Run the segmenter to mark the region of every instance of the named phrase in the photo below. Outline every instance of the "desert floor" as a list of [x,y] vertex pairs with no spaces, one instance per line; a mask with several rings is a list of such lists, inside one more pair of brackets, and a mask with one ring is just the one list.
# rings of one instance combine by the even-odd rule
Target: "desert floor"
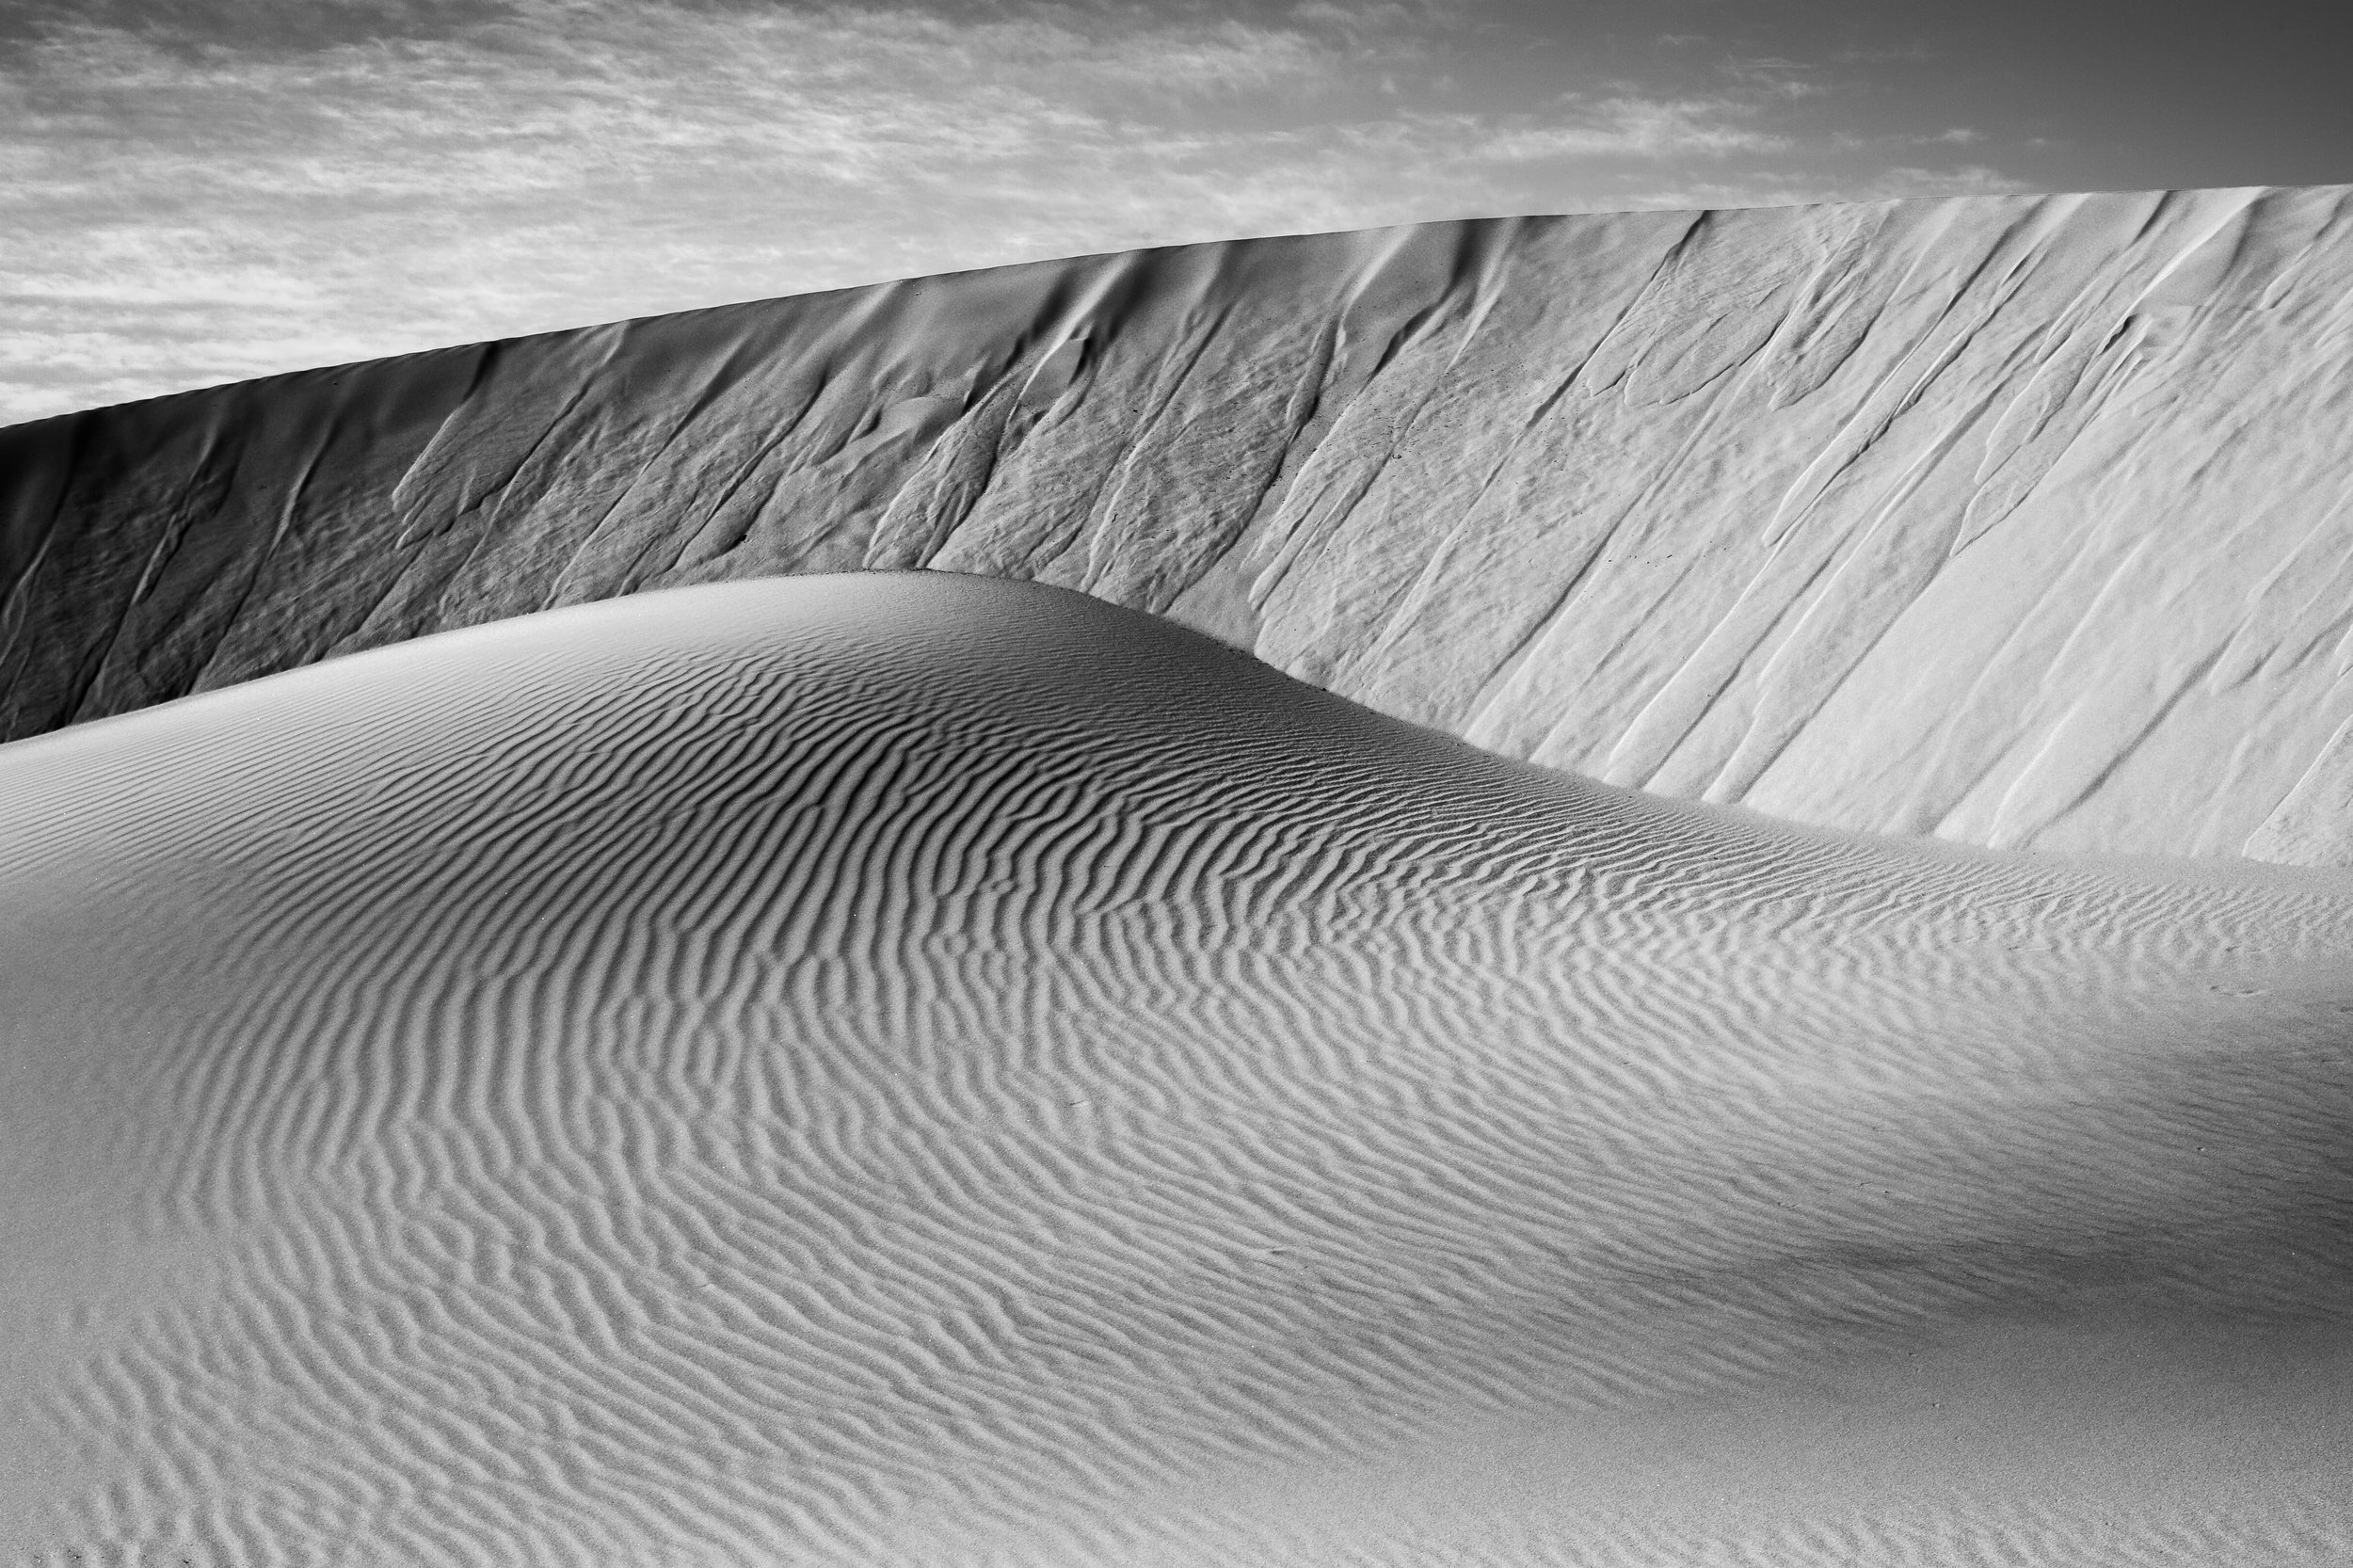
[[937,573],[764,581],[639,595],[373,650],[0,749],[0,1545],[40,1561],[142,1564],[2312,1563],[2353,1562],[2353,876],[2275,868],[2030,857],[1841,836],[1631,793],[1499,759],[1308,688],[1193,632],[1064,591]]

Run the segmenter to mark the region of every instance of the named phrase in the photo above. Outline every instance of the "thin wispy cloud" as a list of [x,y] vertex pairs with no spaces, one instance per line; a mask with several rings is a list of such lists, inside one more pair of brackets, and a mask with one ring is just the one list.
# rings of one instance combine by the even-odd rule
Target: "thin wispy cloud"
[[[0,422],[299,366],[705,304],[1058,254],[1243,234],[1335,229],[1473,214],[1878,194],[1899,159],[1892,138],[1885,169],[1790,114],[1839,87],[1793,58],[1700,61],[1691,79],[1651,84],[1596,66],[1540,93],[1510,93],[1476,78],[1490,38],[1449,8],[1308,6],[1226,16],[1084,4],[948,9],[614,0],[515,0],[491,7],[312,6],[291,31],[268,3],[209,12],[51,16],[0,56]],[[1917,136],[1899,151],[1906,191],[2001,188],[2010,183],[1977,149],[1968,166],[1922,168]]]
[[1511,162],[1543,158],[1626,159],[1655,160],[1782,152],[1790,146],[1791,137],[1759,128],[1755,104],[1736,98],[1666,99],[1641,97],[1629,87],[1598,100],[1582,94],[1566,96],[1554,115],[1530,124],[1531,117],[1465,149],[1473,155]]

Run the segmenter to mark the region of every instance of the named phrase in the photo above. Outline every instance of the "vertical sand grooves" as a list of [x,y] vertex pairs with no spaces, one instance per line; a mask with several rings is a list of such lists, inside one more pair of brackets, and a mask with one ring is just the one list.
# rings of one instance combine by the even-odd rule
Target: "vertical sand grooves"
[[0,430],[0,737],[20,737],[408,637],[641,590],[772,575],[916,568],[1048,582],[1207,630],[1342,696],[1517,759],[1818,825],[2010,848],[2353,865],[2353,186],[1950,200],[1465,221],[1084,257],[673,315],[270,378]]
[[237,1563],[2343,1561],[2353,1550],[2347,1434],[2353,888],[2318,873],[2110,871],[1813,837],[1546,775],[1370,714],[1174,627],[1056,590],[921,574],[704,587],[555,613],[378,651],[0,751],[7,1228],[5,1517],[46,1560]]

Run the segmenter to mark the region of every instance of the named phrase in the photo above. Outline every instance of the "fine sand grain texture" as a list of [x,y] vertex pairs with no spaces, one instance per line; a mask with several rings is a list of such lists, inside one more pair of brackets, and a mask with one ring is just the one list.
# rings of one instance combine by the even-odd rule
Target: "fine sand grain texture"
[[926,573],[802,578],[653,593],[416,640],[0,749],[0,1546],[46,1563],[333,1564],[2314,1564],[2353,1562],[2353,879],[2316,870],[2074,862],[1843,838],[1553,775],[1366,711],[1170,623],[1049,587]]
[[922,566],[1061,584],[1208,631],[1284,670],[1389,714],[1616,784],[1842,828],[1996,846],[2353,865],[2353,188],[2328,187],[1965,200],[1500,220],[1186,247],[1028,265],[669,316],[256,381],[0,431],[0,736],[23,736],[423,633],[656,587],[780,574]]

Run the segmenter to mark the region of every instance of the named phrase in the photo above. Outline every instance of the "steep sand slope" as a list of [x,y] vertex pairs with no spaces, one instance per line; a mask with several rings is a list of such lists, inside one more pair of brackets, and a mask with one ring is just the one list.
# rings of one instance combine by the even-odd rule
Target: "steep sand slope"
[[1552,776],[1376,716],[1168,624],[1042,587],[918,574],[752,583],[640,597],[416,642],[0,750],[0,1127],[5,1544],[56,1562],[326,1563],[2341,1563],[2353,1559],[2351,885],[2335,874],[2258,868],[2167,874],[1819,836]]
[[1196,247],[1032,265],[689,314],[274,379],[24,426],[0,440],[0,733],[22,735],[416,634],[654,586],[767,574],[921,566],[1058,583],[1212,631],[1313,683],[1502,752],[1667,794],[1741,804],[1808,823],[2011,846],[2353,863],[2353,209],[2345,188],[1935,201],[1499,221]]

